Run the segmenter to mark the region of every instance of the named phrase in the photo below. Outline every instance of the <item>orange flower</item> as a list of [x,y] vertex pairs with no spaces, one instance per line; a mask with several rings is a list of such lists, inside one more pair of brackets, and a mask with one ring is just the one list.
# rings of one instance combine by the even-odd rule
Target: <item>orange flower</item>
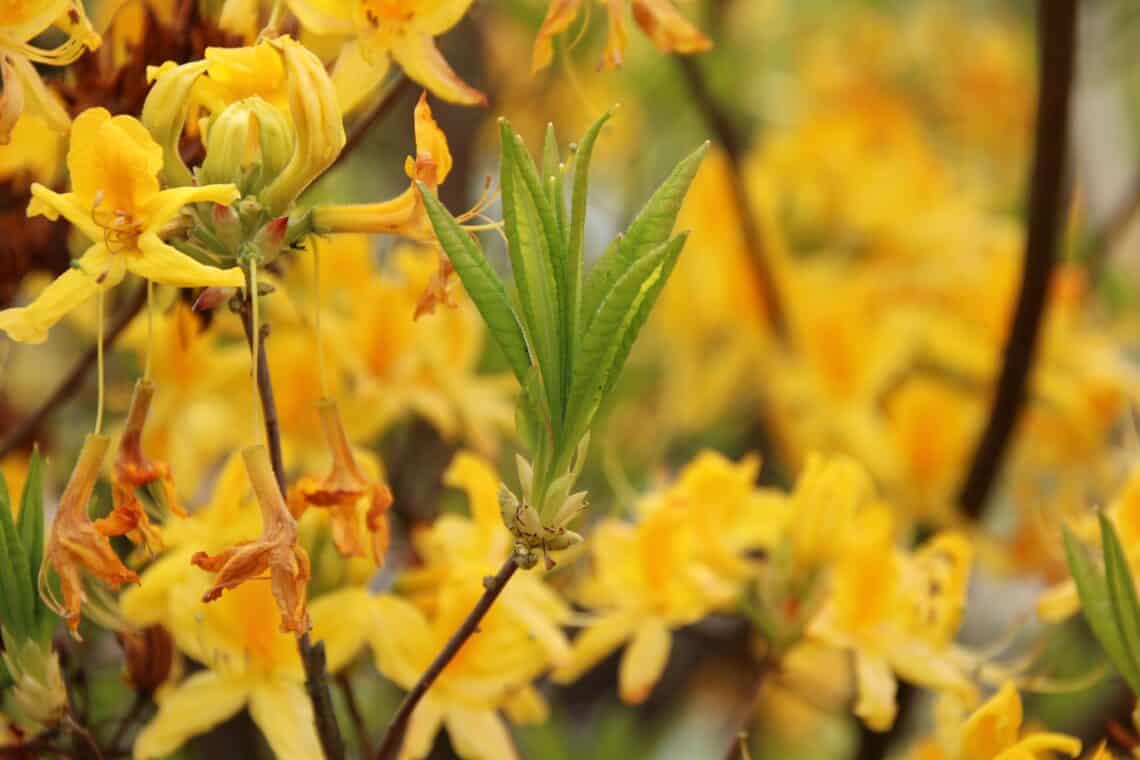
[[323,481],[305,477],[298,483],[290,499],[290,506],[294,515],[298,520],[308,506],[330,508],[334,544],[345,557],[367,557],[366,538],[362,535],[361,522],[357,509],[362,499],[367,499],[368,507],[363,519],[363,528],[370,536],[371,557],[378,566],[383,564],[389,541],[389,531],[386,513],[393,501],[391,492],[385,484],[370,480],[362,473],[351,450],[335,401],[324,399],[317,403],[322,426],[333,459],[332,468]]
[[[61,498],[47,545],[38,580],[39,591],[48,607],[65,619],[72,635],[79,640],[78,628],[82,606],[88,600],[82,586],[81,570],[85,570],[115,589],[126,583],[138,582],[138,576],[123,564],[111,547],[108,538],[96,529],[88,514],[88,503],[110,442],[107,436],[89,435],[85,440],[79,459]],[[49,563],[59,576],[63,599],[62,603],[57,599],[48,581]]]
[[178,504],[169,467],[165,462],[152,461],[143,453],[141,445],[142,434],[154,392],[154,385],[149,380],[141,379],[135,385],[113,472],[112,487],[114,508],[110,514],[94,523],[97,530],[105,536],[126,535],[134,544],[144,544],[151,552],[161,550],[162,542],[160,533],[151,523],[143,505],[136,493],[138,488],[157,482],[161,483],[166,503],[172,511],[180,516],[186,516]]
[[266,448],[262,444],[243,448],[242,457],[262,513],[263,529],[261,537],[255,540],[242,542],[214,556],[200,551],[191,556],[191,564],[217,574],[214,585],[203,596],[204,603],[218,599],[225,590],[234,588],[249,580],[263,580],[268,571],[272,590],[282,617],[281,630],[301,636],[310,630],[311,623],[306,607],[306,587],[311,574],[308,556],[297,543],[298,534],[296,522],[289,511],[276,481]]

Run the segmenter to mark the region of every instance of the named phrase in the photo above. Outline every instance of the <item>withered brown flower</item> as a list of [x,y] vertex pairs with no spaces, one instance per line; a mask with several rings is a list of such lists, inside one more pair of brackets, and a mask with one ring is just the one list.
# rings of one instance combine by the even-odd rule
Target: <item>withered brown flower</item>
[[156,527],[152,525],[144,507],[137,494],[137,489],[155,483],[160,483],[166,504],[178,516],[186,515],[178,504],[169,466],[165,462],[150,460],[142,450],[141,438],[154,392],[153,382],[141,378],[135,385],[114,467],[112,481],[113,511],[105,517],[95,521],[95,528],[107,536],[126,535],[133,543],[145,545],[151,552],[163,549],[161,535]]
[[[367,557],[370,551],[373,560],[378,566],[383,564],[389,541],[389,528],[386,514],[394,499],[387,485],[370,479],[362,472],[353,454],[335,401],[323,399],[317,403],[324,434],[332,456],[332,468],[323,481],[304,477],[296,486],[290,498],[290,507],[297,518],[310,506],[329,509],[334,543],[343,556]],[[367,510],[362,523],[357,512],[362,499],[367,499]]]
[[[88,514],[88,504],[110,441],[106,435],[89,435],[85,441],[78,461],[61,498],[52,526],[39,576],[39,592],[51,609],[65,619],[72,636],[79,640],[78,628],[82,606],[88,599],[82,587],[82,572],[86,571],[115,589],[126,583],[138,582],[138,576],[123,564],[112,548],[107,537],[96,529]],[[62,604],[56,597],[49,582],[48,573],[49,564],[59,576],[63,599]]]
[[203,552],[196,552],[191,559],[193,565],[217,574],[214,585],[202,596],[205,603],[215,600],[227,589],[232,589],[247,581],[269,578],[272,590],[282,617],[281,630],[301,636],[312,627],[306,607],[306,589],[311,573],[308,555],[298,544],[297,524],[287,506],[276,481],[267,450],[262,444],[243,448],[242,456],[261,511],[263,526],[262,535],[257,539],[239,543],[213,556]]

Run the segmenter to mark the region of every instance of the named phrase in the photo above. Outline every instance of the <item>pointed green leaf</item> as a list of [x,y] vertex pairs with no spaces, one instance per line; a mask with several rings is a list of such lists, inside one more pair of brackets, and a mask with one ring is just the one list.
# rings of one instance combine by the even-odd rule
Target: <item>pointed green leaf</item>
[[619,354],[627,344],[632,345],[643,304],[659,292],[658,283],[683,246],[684,238],[679,237],[656,247],[634,262],[603,298],[590,321],[574,363],[574,376],[567,408],[567,440],[574,441],[587,430],[607,388],[611,387],[613,375],[620,371]]
[[[562,350],[559,329],[559,305],[558,286],[552,270],[548,241],[537,205],[545,205],[545,198],[540,187],[537,198],[530,190],[519,167],[520,157],[515,134],[507,121],[501,119],[501,162],[500,181],[504,220],[508,242],[508,249],[524,321],[532,338],[538,366],[542,374],[550,409],[561,420],[562,400]],[[527,155],[525,161],[533,164]]]
[[1065,548],[1068,564],[1081,601],[1082,614],[1110,660],[1134,691],[1140,694],[1140,677],[1132,663],[1116,625],[1115,617],[1106,582],[1088,556],[1084,548],[1066,527],[1063,531]]
[[35,583],[39,565],[42,560],[44,547],[44,517],[42,471],[42,458],[37,446],[31,455],[21,501],[21,509],[17,524],[18,532],[32,570],[31,582]]
[[523,327],[511,306],[503,283],[491,268],[479,246],[458,223],[430,190],[421,183],[417,183],[436,236],[507,360],[520,383],[524,381],[533,364]]
[[1116,532],[1110,520],[1102,513],[1098,513],[1102,537],[1108,594],[1116,620],[1118,630],[1133,671],[1140,674],[1140,606],[1130,568]]
[[689,235],[687,230],[667,242],[669,249],[663,262],[660,274],[651,284],[644,295],[635,315],[623,331],[614,360],[614,368],[603,396],[608,395],[618,379],[639,332],[646,322],[657,300],[673,271]]
[[590,272],[586,280],[582,295],[581,318],[586,321],[595,313],[601,301],[632,264],[647,251],[665,242],[670,236],[685,196],[708,147],[707,142],[678,164],[664,182],[652,196],[627,230],[609,247]]
[[27,638],[33,632],[34,616],[34,585],[29,584],[30,575],[26,555],[21,544],[12,513],[10,499],[5,479],[0,476],[0,605],[0,617],[7,628],[19,639]]
[[569,355],[573,357],[577,349],[579,333],[584,252],[584,235],[585,219],[588,203],[589,170],[595,144],[602,128],[612,115],[613,111],[607,111],[588,129],[576,151],[575,156],[570,223],[569,224],[566,275],[567,282],[568,322],[570,336]]

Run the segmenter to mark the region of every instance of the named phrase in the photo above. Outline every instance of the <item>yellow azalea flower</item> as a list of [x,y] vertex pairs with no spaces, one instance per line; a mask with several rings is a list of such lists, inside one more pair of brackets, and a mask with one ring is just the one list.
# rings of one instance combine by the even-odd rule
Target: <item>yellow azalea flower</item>
[[74,121],[67,161],[73,190],[62,195],[39,184],[33,185],[28,215],[43,215],[53,220],[62,215],[93,242],[74,266],[51,283],[31,305],[0,311],[0,328],[20,342],[42,342],[53,324],[97,293],[117,285],[128,271],[155,282],[180,287],[215,286],[240,286],[245,283],[240,269],[222,270],[202,264],[170,247],[160,236],[163,227],[187,204],[201,202],[228,204],[238,197],[233,185],[211,185],[160,190],[157,175],[162,165],[162,151],[138,121],[128,116],[111,116],[105,109],[97,108],[85,111]]
[[[471,578],[480,578],[495,571],[513,550],[513,539],[503,523],[498,499],[500,484],[498,476],[488,462],[468,452],[459,452],[443,476],[445,484],[466,492],[471,515],[444,514],[429,527],[413,533],[413,543],[423,565],[406,570],[397,578],[396,588],[428,615],[438,614],[442,602],[441,592],[454,584],[466,589]],[[570,611],[566,604],[542,579],[541,573],[516,574],[496,602],[496,608],[504,618],[528,633],[543,650],[551,664],[559,664],[566,659],[570,648],[560,627],[570,622]]]
[[409,77],[439,97],[450,102],[472,105],[486,103],[485,95],[468,85],[453,71],[436,46],[433,38],[452,28],[466,13],[473,0],[288,0],[289,7],[308,31],[339,40],[341,52],[333,74],[339,89],[355,94],[341,105],[348,111],[375,91],[387,72],[390,60],[395,60]]
[[857,695],[854,712],[876,731],[887,730],[896,716],[896,676],[935,689],[951,692],[968,701],[974,698],[974,688],[967,675],[972,658],[952,644],[961,619],[973,550],[966,536],[948,532],[937,534],[911,555],[894,547],[890,512],[881,502],[861,510],[856,531],[850,533],[828,576],[823,607],[807,628],[809,638],[853,653]]
[[[212,585],[210,577],[191,565],[190,558],[199,549],[217,553],[237,541],[252,539],[261,531],[261,518],[241,455],[234,454],[219,473],[209,503],[186,519],[170,522],[161,528],[166,551],[144,572],[140,584],[127,590],[119,600],[124,618],[140,627],[162,625],[173,634],[179,650],[208,669],[161,693],[158,713],[136,740],[135,758],[165,757],[192,736],[203,733],[246,706],[279,757],[321,758],[294,637],[279,630],[280,615],[271,584],[263,582],[242,584],[207,605],[201,601]],[[324,641],[330,673],[343,668],[363,646],[368,628],[375,625],[374,603],[362,588],[345,588],[314,599],[307,607],[313,621],[313,635]]]
[[[528,631],[519,625],[499,603],[495,605],[421,700],[411,718],[401,758],[422,758],[429,754],[439,729],[445,727],[459,757],[510,760],[518,757],[508,731],[498,713],[501,709],[518,722],[542,721],[548,712],[544,701],[531,682],[549,667],[548,655]],[[409,601],[388,594],[377,599],[378,623],[370,628],[370,640],[378,671],[403,688],[411,688],[484,591],[478,577],[468,577],[465,581],[448,584],[441,589],[435,611],[429,617]]]
[[[25,112],[39,114],[54,130],[65,131],[69,123],[68,115],[43,82],[34,65],[65,66],[73,62],[87,50],[95,50],[101,42],[85,13],[83,5],[79,0],[13,0],[0,7],[0,71],[4,90],[0,97],[0,144],[6,144],[18,117]],[[67,40],[53,50],[36,47],[31,41],[53,26],[67,34]]]
[[647,496],[635,507],[636,524],[610,519],[602,520],[589,540],[592,569],[579,590],[579,601],[595,615],[573,642],[569,663],[554,670],[553,679],[563,684],[574,680],[628,640],[619,671],[619,691],[623,700],[633,703],[644,701],[664,670],[671,644],[671,629],[692,623],[715,610],[730,606],[742,590],[741,582],[757,571],[739,556],[748,549],[770,547],[790,515],[778,500],[751,487],[759,463],[751,459],[734,466],[718,454],[704,453],[683,470],[677,483],[661,492]]
[[411,181],[408,188],[395,198],[374,204],[364,204],[317,206],[313,211],[313,222],[316,229],[337,232],[388,234],[426,243],[435,241],[434,232],[415,182],[423,182],[433,192],[445,181],[452,167],[452,158],[445,135],[436,123],[424,92],[414,109],[414,126],[416,155],[405,159],[405,173]]
[[[1041,760],[1058,756],[1077,757],[1080,753],[1082,744],[1079,739],[1062,733],[1025,731],[1023,725],[1023,711],[1020,697],[1013,683],[1006,681],[997,693],[964,720],[958,717],[957,704],[945,710],[941,703],[937,712],[938,740],[924,742],[908,756],[913,760]],[[1099,760],[1109,760],[1110,756],[1102,745],[1093,757]]]
[[[712,45],[711,41],[679,13],[670,0],[631,0],[629,4],[635,21],[660,51],[667,53],[691,54],[708,50]],[[553,56],[553,38],[567,30],[580,12],[582,3],[591,0],[551,0],[546,16],[535,40],[532,55],[532,71],[536,72],[548,66]],[[602,63],[603,68],[613,68],[622,65],[627,41],[625,22],[626,1],[622,0],[597,0],[605,5],[609,20],[609,34]]]
[[[206,732],[246,707],[277,757],[318,760],[323,757],[315,729],[311,703],[304,686],[304,676],[294,638],[277,630],[274,597],[266,583],[245,584],[204,608],[199,601],[209,582],[201,573],[179,577],[176,584],[167,586],[167,607],[157,610],[182,652],[207,668],[162,691],[158,698],[158,712],[136,737],[133,753],[136,760],[166,757],[193,736]],[[348,663],[364,643],[365,631],[375,624],[369,595],[363,589],[350,588],[326,594],[311,603],[315,634],[324,643],[329,671],[335,673]],[[143,574],[142,587],[165,583],[158,567]],[[129,619],[141,607],[128,593],[122,602]],[[152,617],[149,610],[141,619]]]

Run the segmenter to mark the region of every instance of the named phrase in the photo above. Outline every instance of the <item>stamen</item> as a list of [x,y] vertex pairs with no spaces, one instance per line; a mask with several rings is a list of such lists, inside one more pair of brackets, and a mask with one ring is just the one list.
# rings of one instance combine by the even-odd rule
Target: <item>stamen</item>
[[313,255],[314,324],[317,353],[318,372],[322,398],[329,399],[329,391],[325,366],[321,322],[320,268],[319,247],[314,243],[312,247]]
[[104,348],[104,290],[100,287],[97,291],[96,297],[97,309],[97,316],[96,320],[97,326],[97,371],[98,381],[96,418],[94,430],[94,435],[100,435],[101,431],[104,408],[105,387]]

